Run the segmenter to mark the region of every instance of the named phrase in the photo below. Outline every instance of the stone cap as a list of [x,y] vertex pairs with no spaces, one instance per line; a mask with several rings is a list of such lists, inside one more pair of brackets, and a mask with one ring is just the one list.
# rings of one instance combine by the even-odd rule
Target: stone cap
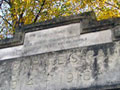
[[120,18],[112,18],[110,19],[109,19],[98,21],[95,19],[94,20],[90,19],[84,19],[81,21],[82,25],[81,24],[82,28],[82,33],[81,31],[82,34],[91,32],[95,32],[108,29],[111,29],[119,25],[120,25]]
[[55,18],[51,20],[48,20],[43,22],[27,25],[24,26],[20,28],[16,28],[16,30],[14,31],[16,31],[13,37],[14,38],[11,38],[0,40],[0,48],[12,47],[13,46],[22,45],[24,42],[25,33],[30,32],[41,30],[42,30],[55,27],[66,25],[74,23],[82,23],[80,24],[82,28],[81,34],[89,33],[92,32],[96,32],[102,30],[110,29],[115,27],[119,25],[120,25],[120,18],[115,18],[99,21],[96,20],[95,14],[92,10],[92,12],[86,12],[81,14],[68,16],[66,17]]

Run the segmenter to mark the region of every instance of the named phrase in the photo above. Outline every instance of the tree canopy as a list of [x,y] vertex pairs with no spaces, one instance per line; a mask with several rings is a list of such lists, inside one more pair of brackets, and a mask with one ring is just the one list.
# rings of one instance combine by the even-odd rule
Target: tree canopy
[[0,0],[0,24],[1,33],[0,38],[6,37],[8,35],[14,33],[14,31],[16,27],[20,27],[23,25],[30,24],[38,22],[43,21],[57,17],[64,16],[68,16],[73,14],[77,14],[89,11],[91,11],[91,10],[95,12],[98,20],[106,19],[116,17],[120,17],[120,0]]

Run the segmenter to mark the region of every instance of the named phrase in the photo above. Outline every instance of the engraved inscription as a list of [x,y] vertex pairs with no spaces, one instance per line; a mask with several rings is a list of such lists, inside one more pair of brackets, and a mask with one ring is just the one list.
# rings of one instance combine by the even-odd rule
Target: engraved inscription
[[91,70],[87,70],[85,71],[84,72],[83,79],[86,80],[90,80],[91,76]]
[[72,73],[68,73],[67,78],[67,82],[69,82],[69,83],[73,81],[73,74]]
[[19,77],[18,79],[19,73],[20,61],[15,61],[12,65],[12,73],[11,86],[11,90],[16,90],[17,84]]
[[105,69],[104,65],[105,57],[104,53],[102,49],[101,48],[98,52],[98,56],[97,57],[98,61],[97,62],[99,66],[99,73],[101,74]]

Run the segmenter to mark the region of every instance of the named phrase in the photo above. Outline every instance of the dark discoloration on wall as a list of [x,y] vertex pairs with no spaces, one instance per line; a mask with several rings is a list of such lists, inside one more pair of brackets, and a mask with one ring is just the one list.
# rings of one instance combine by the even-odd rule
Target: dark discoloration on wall
[[[112,43],[97,45],[87,47],[64,50],[55,52],[47,53],[39,55],[29,56],[11,60],[8,60],[0,62],[0,67],[2,71],[0,73],[1,80],[0,81],[0,89],[5,88],[4,90],[15,90],[26,90],[30,89],[31,90],[35,90],[35,88],[39,88],[39,90],[89,90],[98,90],[110,88],[118,88],[118,87],[120,83],[119,79],[120,78],[116,75],[120,73],[115,68],[120,69],[120,67],[115,64],[114,63],[112,68],[110,65],[111,61],[110,60],[112,57],[117,57],[116,58],[117,59],[113,58],[112,62],[119,63],[119,57],[115,56],[118,54],[118,56],[120,52],[116,52],[115,50],[120,47],[119,46],[119,42],[114,42],[116,43]],[[117,78],[117,80],[113,80],[109,81],[113,78]],[[111,77],[110,79],[111,75],[112,73],[112,78]],[[115,70],[114,71],[114,72],[111,71]]]
[[[57,18],[50,20],[34,24],[26,25],[25,26],[16,28],[16,30],[14,31],[16,31],[13,36],[13,38],[3,39],[5,40],[0,40],[0,48],[12,47],[15,46],[22,45],[24,42],[25,33],[41,30],[45,30],[46,29],[55,27],[62,26],[74,23],[81,23],[81,27],[82,29],[80,33],[83,34],[87,33],[100,31],[102,30],[111,29],[115,27],[120,25],[120,18],[115,18],[99,21],[96,20],[95,13],[93,12],[87,12],[82,14],[69,16],[67,17],[63,17]],[[119,38],[119,36],[117,32],[116,35],[114,31],[114,33],[116,36],[114,36]]]
[[88,47],[86,52],[90,50],[93,50],[94,51],[94,55],[95,59],[94,57],[93,71],[93,76],[95,79],[96,80],[99,78],[97,77],[99,73],[99,71],[100,65],[96,64],[98,63],[98,59],[95,57],[97,56],[100,49],[102,49],[104,54],[106,58],[102,61],[104,61],[104,66],[107,70],[109,67],[108,63],[109,63],[108,57],[109,57],[107,50],[109,47],[109,52],[111,56],[114,52],[114,46],[115,48],[114,43],[111,43],[109,44],[96,45],[89,47]]
[[[5,51],[6,57],[5,55],[0,57],[4,61],[0,61],[0,90],[103,90],[107,89],[120,88],[120,48],[119,33],[113,31],[117,26],[119,30],[120,18],[108,19],[110,20],[96,21],[93,13],[88,12],[84,14],[74,16],[64,17],[43,22],[25,26],[17,29],[14,38],[8,40],[4,40],[0,41],[0,48],[15,46],[23,44],[25,35],[25,33],[28,33],[25,40],[25,44],[12,49],[11,48],[7,49],[1,49],[1,52],[5,52],[2,50],[9,50],[9,53],[15,50],[14,54],[8,55],[7,51]],[[51,33],[44,34],[40,32],[38,32],[42,34],[29,33],[27,32],[31,32],[39,30],[44,30],[50,28],[66,25],[70,24],[75,22],[76,26],[72,25],[66,27],[62,27],[63,33],[54,31],[52,33],[60,36],[56,39],[49,39],[48,35],[52,37]],[[109,29],[111,30],[106,30],[109,34],[109,38],[105,39],[105,42],[102,42],[103,38],[101,39],[88,39],[94,37],[89,35],[96,35],[101,36],[101,32],[89,34],[84,35],[87,33],[94,32],[102,30]],[[36,40],[37,46],[33,39],[44,38],[40,35],[46,35],[45,39]],[[77,44],[83,44],[83,47],[74,45]],[[46,48],[49,48],[45,52],[41,52]],[[111,38],[111,31],[113,32],[113,38]],[[26,48],[29,44],[29,46],[33,45],[33,47]],[[69,44],[63,41],[64,38]],[[55,41],[50,43],[49,43],[46,41]],[[51,46],[55,44],[56,48]],[[73,28],[76,33],[72,32]],[[107,32],[102,31],[102,34],[105,33]],[[113,43],[111,39],[115,40]],[[57,42],[58,39],[61,42]],[[13,59],[7,59],[9,58],[15,58]],[[39,37],[36,38],[37,34]],[[79,27],[84,24],[84,26]],[[105,37],[106,34],[102,36]],[[73,46],[74,47],[70,47],[70,45]],[[51,47],[56,49],[51,49]],[[45,43],[43,42],[47,42],[47,44]],[[76,43],[74,44],[74,42],[78,42]],[[42,49],[40,48],[42,45]],[[69,48],[68,50],[67,45]],[[81,30],[81,32],[78,31]],[[33,42],[30,41],[33,40]],[[72,39],[70,40],[67,39]]]

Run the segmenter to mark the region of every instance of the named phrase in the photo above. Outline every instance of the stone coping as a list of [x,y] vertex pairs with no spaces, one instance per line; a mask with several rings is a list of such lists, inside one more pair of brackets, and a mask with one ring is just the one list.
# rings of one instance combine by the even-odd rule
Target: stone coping
[[65,17],[55,18],[51,20],[48,20],[43,22],[27,25],[24,26],[20,28],[16,28],[16,30],[14,31],[16,31],[13,37],[14,38],[3,39],[5,40],[0,40],[0,48],[3,48],[15,46],[22,45],[24,42],[25,33],[30,32],[36,31],[43,30],[50,28],[66,25],[74,23],[80,23],[82,28],[81,33],[82,34],[93,32],[97,32],[97,31],[110,29],[115,27],[119,25],[120,25],[120,18],[115,18],[99,21],[96,20],[95,13],[93,12],[84,12],[86,13],[75,15]]

